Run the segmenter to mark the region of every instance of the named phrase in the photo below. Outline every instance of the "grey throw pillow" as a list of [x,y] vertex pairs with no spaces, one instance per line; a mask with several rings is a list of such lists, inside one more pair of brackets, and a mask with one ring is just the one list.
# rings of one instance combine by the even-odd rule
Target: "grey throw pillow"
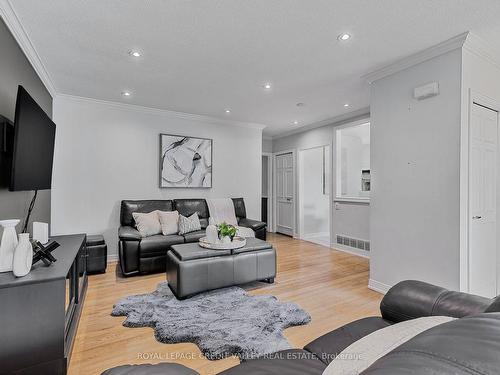
[[201,226],[199,218],[197,213],[195,211],[195,213],[188,217],[182,216],[184,215],[179,215],[179,221],[178,223],[179,227],[179,233],[177,234],[181,235],[196,231],[201,230]]
[[137,229],[142,237],[147,237],[158,234],[162,233],[161,225],[159,219],[158,213],[156,210],[149,213],[138,213],[134,212],[132,215],[135,221]]

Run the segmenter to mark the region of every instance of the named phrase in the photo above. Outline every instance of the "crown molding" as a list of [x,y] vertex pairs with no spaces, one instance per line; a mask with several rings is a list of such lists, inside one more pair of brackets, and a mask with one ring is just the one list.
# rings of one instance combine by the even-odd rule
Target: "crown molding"
[[474,33],[470,32],[463,46],[464,49],[479,57],[483,59],[500,69],[500,52],[481,38]]
[[30,63],[52,97],[57,96],[57,90],[33,44],[27,34],[11,4],[10,0],[0,0],[0,15]]
[[173,118],[220,125],[236,126],[241,127],[263,130],[267,125],[256,123],[223,119],[215,117],[174,111],[158,108],[138,105],[105,100],[60,93],[55,96],[56,103],[58,99],[65,99],[98,105],[106,106],[122,110],[165,116]]
[[471,33],[467,31],[443,42],[421,51],[401,59],[395,62],[364,75],[361,78],[371,84],[372,83],[378,80],[406,69],[418,64],[459,48],[463,47],[470,34]]
[[292,135],[302,133],[307,131],[325,126],[338,126],[358,120],[370,118],[370,107],[366,107],[361,109],[331,118],[326,119],[307,125],[287,131],[275,134],[270,137],[273,140],[286,137]]

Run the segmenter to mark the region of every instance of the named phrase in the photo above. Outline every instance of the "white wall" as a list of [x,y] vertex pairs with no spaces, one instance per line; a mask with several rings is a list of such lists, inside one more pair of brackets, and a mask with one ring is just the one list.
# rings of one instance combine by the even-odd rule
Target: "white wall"
[[300,201],[301,205],[302,221],[301,236],[324,233],[329,233],[330,220],[329,219],[329,209],[330,199],[329,195],[323,194],[323,147],[319,147],[301,151],[299,155],[301,180],[299,182]]
[[[330,145],[332,161],[332,186],[335,187],[335,160],[336,149],[333,145],[334,132],[336,127],[355,121],[364,120],[368,119],[370,115],[356,116],[355,117],[331,124],[284,137],[273,139],[273,152],[277,152],[287,150],[298,150],[316,147],[326,145]],[[369,204],[363,204],[348,202],[338,204],[338,210],[332,210],[331,222],[331,238],[334,245],[335,243],[337,234],[339,234],[365,240],[370,240],[369,224],[368,226],[370,208]],[[335,190],[333,187],[330,194],[335,195]],[[298,204],[296,216],[298,216]],[[342,223],[350,223],[346,226]]]
[[[371,249],[371,281],[383,285],[390,286],[404,279],[419,279],[453,289],[459,288],[459,168],[460,134],[461,78],[461,50],[457,49],[372,83],[371,116],[371,162],[372,180],[370,219]],[[426,100],[417,101],[412,98],[412,88],[433,81],[439,81],[440,95]]]
[[[55,100],[53,116],[57,126],[52,195],[52,234],[59,234],[84,232],[89,234],[104,233],[110,254],[117,254],[117,230],[119,226],[119,209],[121,199],[162,199],[218,197],[245,197],[247,214],[251,218],[260,219],[262,133],[261,129],[231,126],[214,122],[201,122],[188,115],[184,118],[162,111],[58,95]],[[160,133],[177,134],[213,138],[213,189],[159,189],[159,137]]]

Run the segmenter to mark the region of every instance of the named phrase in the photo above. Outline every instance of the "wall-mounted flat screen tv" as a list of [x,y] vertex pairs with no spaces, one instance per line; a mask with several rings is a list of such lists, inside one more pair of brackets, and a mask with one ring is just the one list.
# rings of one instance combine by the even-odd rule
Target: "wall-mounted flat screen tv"
[[51,188],[52,171],[56,126],[56,125],[22,86],[18,86],[14,126],[14,140],[11,176],[9,190],[16,191],[43,190]]

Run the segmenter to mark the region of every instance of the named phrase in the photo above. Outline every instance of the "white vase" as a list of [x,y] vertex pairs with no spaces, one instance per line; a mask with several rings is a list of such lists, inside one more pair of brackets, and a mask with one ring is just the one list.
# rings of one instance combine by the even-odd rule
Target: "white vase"
[[19,242],[15,250],[14,256],[13,267],[13,272],[16,277],[21,277],[25,276],[30,272],[32,264],[33,254],[33,249],[31,243],[29,239],[29,233],[23,233],[19,235]]
[[214,225],[208,225],[206,229],[206,237],[208,242],[212,244],[214,244],[218,242],[218,234],[217,227]]
[[7,272],[12,270],[13,264],[14,251],[18,244],[17,234],[15,229],[16,225],[21,221],[17,219],[11,220],[4,220],[0,221],[0,224],[3,228],[3,233],[2,238],[0,244],[0,272]]

